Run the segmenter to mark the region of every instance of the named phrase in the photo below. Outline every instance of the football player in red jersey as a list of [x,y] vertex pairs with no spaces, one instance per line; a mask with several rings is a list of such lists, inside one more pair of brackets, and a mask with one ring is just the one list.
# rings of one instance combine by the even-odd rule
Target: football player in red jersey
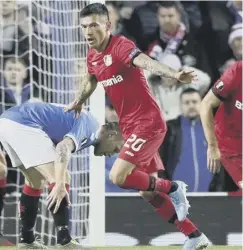
[[[215,83],[213,87],[204,98],[201,105],[201,118],[206,138],[208,143],[207,160],[208,169],[214,173],[218,172],[221,164],[220,161],[227,172],[228,172],[238,187],[242,189],[242,112],[243,108],[242,97],[242,61],[238,61],[225,71],[219,80]],[[214,120],[213,117],[213,108],[218,108]]]
[[119,123],[125,143],[119,154],[118,158],[115,162],[110,172],[110,180],[115,184],[125,189],[130,189],[139,190],[143,198],[152,205],[157,213],[167,221],[176,225],[176,227],[188,237],[183,249],[202,249],[208,246],[208,240],[187,217],[189,205],[186,196],[186,187],[185,183],[178,181],[172,182],[158,177],[158,171],[164,168],[158,153],[158,149],[162,143],[167,129],[166,123],[160,110],[150,91],[144,75],[143,70],[148,70],[155,74],[170,78],[174,78],[183,83],[191,83],[195,77],[194,73],[185,71],[177,72],[165,65],[163,65],[144,54],[136,47],[134,43],[123,36],[115,36],[111,35],[110,28],[111,25],[107,9],[104,4],[97,3],[86,6],[80,13],[80,22],[85,37],[90,48],[87,59],[88,73],[86,78],[83,82],[83,87],[76,100],[68,106],[67,111],[75,110],[79,113],[82,105],[93,92],[98,84],[102,84],[119,117]]

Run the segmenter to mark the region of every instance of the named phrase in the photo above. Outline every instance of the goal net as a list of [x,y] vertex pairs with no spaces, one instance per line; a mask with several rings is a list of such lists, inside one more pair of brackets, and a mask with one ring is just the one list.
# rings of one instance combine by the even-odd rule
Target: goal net
[[[0,33],[3,38],[0,43],[1,51],[1,58],[0,113],[12,106],[27,101],[40,101],[62,104],[67,104],[73,100],[75,93],[86,70],[86,60],[87,48],[78,24],[78,12],[91,1],[76,0],[68,1],[49,1],[33,0],[31,1],[1,1],[1,16]],[[72,206],[70,210],[70,227],[73,238],[81,241],[87,237],[95,238],[95,222],[95,200],[101,201],[100,194],[104,190],[103,186],[99,189],[94,184],[90,186],[90,177],[96,164],[103,164],[102,160],[93,159],[91,149],[86,149],[73,156],[69,167],[71,175],[71,188],[70,195]],[[18,202],[23,183],[23,179],[18,169],[10,169],[8,188],[11,192],[7,195],[4,209],[1,219],[1,229],[3,234],[14,242],[18,243],[19,230],[20,226],[18,208]],[[47,244],[55,244],[55,231],[52,217],[47,209],[46,198],[47,190],[45,190],[40,201],[36,230],[36,235]],[[104,99],[102,94],[99,98],[93,101],[95,97],[86,103],[86,108],[98,113],[98,120],[102,122],[104,118]],[[93,184],[97,178],[97,184],[102,183],[103,177],[98,178],[102,171],[95,173]],[[100,218],[101,225],[97,227],[104,231],[104,224]],[[95,199],[95,195],[100,197]]]

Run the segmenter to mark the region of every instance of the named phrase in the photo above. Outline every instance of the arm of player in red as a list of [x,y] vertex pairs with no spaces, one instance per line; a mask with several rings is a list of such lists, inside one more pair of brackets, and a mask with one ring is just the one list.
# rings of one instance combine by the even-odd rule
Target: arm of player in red
[[208,144],[207,159],[207,167],[211,172],[216,173],[220,168],[220,152],[218,146],[217,139],[215,133],[213,117],[213,109],[219,107],[222,101],[227,101],[227,100],[235,90],[235,77],[238,64],[235,64],[224,73],[221,77],[214,85],[202,101],[201,105],[200,114],[203,127],[205,136]]
[[158,75],[169,78],[177,79],[179,82],[184,83],[190,84],[194,80],[196,80],[196,75],[193,71],[189,71],[183,70],[178,72],[164,64],[162,64],[143,53],[140,53],[139,55],[135,57],[133,61],[133,65],[134,65],[141,68],[145,70],[147,70],[156,75]]
[[140,51],[132,41],[127,39],[128,38],[123,37],[123,39],[122,37],[117,45],[116,43],[116,47],[115,51],[116,55],[120,60],[122,62],[128,67],[135,66],[145,70],[147,70],[154,74],[169,78],[177,79],[179,81],[183,83],[191,83],[196,77],[196,76],[193,71],[185,71],[185,70],[178,72],[164,64],[162,64],[146,55]]
[[95,75],[88,74],[82,79],[80,89],[74,101],[68,105],[65,109],[66,112],[69,112],[73,110],[75,111],[75,117],[77,117],[80,113],[82,109],[82,104],[89,98],[96,88],[97,86],[97,80],[95,76]]

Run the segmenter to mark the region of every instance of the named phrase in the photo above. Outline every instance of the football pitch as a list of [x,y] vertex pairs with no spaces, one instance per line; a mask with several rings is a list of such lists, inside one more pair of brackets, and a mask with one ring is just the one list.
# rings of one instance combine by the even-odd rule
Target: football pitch
[[[91,248],[91,250],[181,250],[182,248],[182,246],[172,247],[174,246],[168,247],[144,247],[140,246],[142,247],[111,247],[95,248]],[[212,246],[207,248],[209,250],[242,250],[242,247],[220,246]],[[17,249],[17,247],[0,247],[0,250],[13,250]],[[58,248],[54,248],[50,247],[51,248],[47,248],[51,250],[57,249]],[[28,250],[27,248],[26,250]]]

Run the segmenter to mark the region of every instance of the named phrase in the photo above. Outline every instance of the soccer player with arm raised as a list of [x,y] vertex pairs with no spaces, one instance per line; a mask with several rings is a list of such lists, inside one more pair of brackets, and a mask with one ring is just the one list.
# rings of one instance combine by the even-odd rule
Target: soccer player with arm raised
[[102,84],[119,118],[119,124],[125,142],[110,172],[110,180],[115,184],[125,189],[132,189],[140,191],[143,198],[152,205],[157,213],[167,221],[176,225],[179,230],[189,237],[185,244],[183,250],[205,248],[208,244],[208,240],[187,217],[189,204],[186,198],[186,187],[185,183],[178,181],[172,182],[166,179],[158,178],[158,171],[165,169],[158,154],[158,149],[163,142],[167,128],[165,120],[147,84],[143,71],[145,69],[162,76],[174,78],[183,83],[191,83],[195,76],[193,72],[177,72],[167,66],[163,65],[147,56],[138,49],[133,42],[122,36],[113,36],[110,32],[110,23],[107,8],[103,4],[96,3],[87,6],[80,12],[80,23],[85,37],[90,48],[87,57],[88,74],[83,83],[82,91],[77,95],[77,99],[67,107],[67,111],[74,110],[78,113],[86,99],[92,94],[98,84]]

